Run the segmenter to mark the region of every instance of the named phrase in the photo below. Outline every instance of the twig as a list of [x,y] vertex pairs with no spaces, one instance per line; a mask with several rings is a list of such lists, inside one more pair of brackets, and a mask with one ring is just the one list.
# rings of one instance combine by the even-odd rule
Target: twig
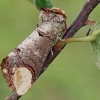
[[[87,0],[87,1],[84,6],[82,10],[76,19],[73,23],[68,29],[63,38],[66,38],[71,37],[76,34],[76,33],[80,28],[84,26],[85,21],[87,20],[89,15],[92,11],[100,2],[100,0]],[[56,57],[63,49],[64,47],[60,50],[58,52],[57,50],[53,50],[53,57],[50,52],[44,64],[40,74],[41,75],[50,64]],[[22,96],[19,96],[15,93],[13,94],[6,99],[7,100],[17,100]]]
[[83,27],[86,21],[87,19],[88,21],[88,17],[89,15],[93,10],[100,2],[100,0],[87,0],[87,1],[84,6],[82,10],[79,14],[75,21],[73,23],[68,29],[64,36],[64,38],[73,37],[71,36],[75,35],[76,32],[82,27]]
[[18,100],[21,96],[18,95],[14,92],[10,94],[11,95],[4,100]]
[[[77,18],[76,19],[68,29],[63,38],[67,38],[71,37],[76,34],[76,33],[80,28],[84,26],[85,23],[88,18],[89,15],[92,11],[100,2],[100,0],[87,0],[87,1],[84,5],[81,12],[79,14]],[[65,45],[62,49],[57,51],[58,50],[53,50],[53,57],[50,52],[48,56],[48,57],[45,62],[40,74],[42,74],[44,71],[56,57],[63,49],[65,47]]]

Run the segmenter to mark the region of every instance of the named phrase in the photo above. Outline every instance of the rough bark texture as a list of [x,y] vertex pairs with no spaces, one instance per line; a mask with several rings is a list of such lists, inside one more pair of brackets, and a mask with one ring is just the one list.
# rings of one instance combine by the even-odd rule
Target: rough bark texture
[[42,67],[49,53],[52,49],[52,46],[58,41],[62,34],[63,35],[65,33],[66,29],[66,17],[65,12],[61,11],[60,9],[54,8],[52,9],[42,9],[40,15],[39,20],[40,18],[40,23],[39,23],[37,28],[32,32],[29,37],[28,37],[17,47],[5,58],[3,60],[1,66],[2,73],[7,82],[9,87],[19,95],[22,95],[26,93],[31,87],[34,82],[39,76],[42,69]]

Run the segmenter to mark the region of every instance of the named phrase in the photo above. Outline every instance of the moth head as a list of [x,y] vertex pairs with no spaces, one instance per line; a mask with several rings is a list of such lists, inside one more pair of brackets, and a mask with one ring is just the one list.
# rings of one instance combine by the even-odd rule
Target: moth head
[[60,22],[64,20],[66,20],[67,17],[65,12],[62,10],[58,8],[54,8],[50,9],[46,8],[42,8],[41,11],[39,18],[40,22],[44,23],[43,22],[53,21]]

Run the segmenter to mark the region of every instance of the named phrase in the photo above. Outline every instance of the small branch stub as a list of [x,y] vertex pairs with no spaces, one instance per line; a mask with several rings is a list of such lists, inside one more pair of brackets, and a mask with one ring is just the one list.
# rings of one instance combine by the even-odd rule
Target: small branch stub
[[39,76],[42,69],[43,71],[42,67],[48,55],[51,50],[53,45],[58,42],[59,38],[63,38],[62,37],[66,30],[66,16],[65,12],[57,8],[49,9],[45,9],[47,8],[43,9],[42,9],[39,17],[40,21],[38,26],[32,33],[28,38],[27,38],[17,47],[5,58],[3,60],[1,64],[1,67],[2,73],[8,85],[12,90],[13,91],[15,91],[19,96],[23,95],[30,89],[32,85],[36,80]]

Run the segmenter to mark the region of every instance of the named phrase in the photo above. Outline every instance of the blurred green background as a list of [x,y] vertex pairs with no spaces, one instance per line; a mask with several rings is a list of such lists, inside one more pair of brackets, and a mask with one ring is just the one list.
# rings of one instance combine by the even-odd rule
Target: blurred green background
[[[33,87],[19,100],[100,100],[100,71],[93,62],[91,56],[91,48],[90,43],[71,43],[66,46],[66,47],[52,63],[49,67],[40,77],[34,84]],[[3,58],[7,55],[19,44],[36,28],[38,21],[39,12],[32,3],[28,2],[28,0],[0,0],[0,62],[1,62]],[[57,0],[51,0],[53,6],[58,7],[62,9],[66,12],[68,16],[67,21],[67,25],[70,26],[70,25],[74,20],[80,11],[86,0]],[[5,97],[11,93],[9,92],[11,92],[2,76],[1,71],[0,74],[0,100],[4,100]],[[89,17],[91,19],[96,20],[100,20],[100,6],[98,5],[94,11],[93,11]],[[74,36],[80,37],[85,36],[86,33],[91,26],[86,26],[79,31],[78,31],[76,35]]]

